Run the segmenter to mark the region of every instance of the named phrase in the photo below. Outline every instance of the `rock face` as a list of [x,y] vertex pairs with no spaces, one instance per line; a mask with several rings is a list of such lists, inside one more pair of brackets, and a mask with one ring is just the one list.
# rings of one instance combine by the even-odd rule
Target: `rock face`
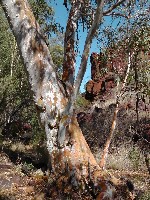
[[105,57],[102,53],[98,54],[94,52],[95,53],[92,53],[90,58],[91,66],[91,80],[88,81],[86,85],[86,91],[85,98],[88,100],[92,101],[100,94],[102,94],[108,91],[115,86],[115,78],[114,73],[113,73],[111,68],[109,67],[108,66]]

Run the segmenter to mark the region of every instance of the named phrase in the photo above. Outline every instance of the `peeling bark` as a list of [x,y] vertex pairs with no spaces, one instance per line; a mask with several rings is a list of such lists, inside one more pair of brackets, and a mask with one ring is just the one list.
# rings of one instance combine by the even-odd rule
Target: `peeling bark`
[[72,1],[72,4],[68,19],[65,35],[64,46],[64,56],[63,69],[63,73],[62,80],[65,82],[71,83],[70,84],[72,87],[74,83],[75,73],[75,53],[74,49],[75,41],[75,34],[77,27],[77,22],[80,16],[81,1],[79,0],[76,0]]
[[[34,99],[41,124],[45,130],[47,138],[47,146],[51,160],[52,171],[55,176],[56,182],[57,185],[61,184],[61,189],[63,188],[64,178],[64,173],[66,182],[71,182],[71,188],[83,186],[87,186],[90,192],[97,188],[96,196],[98,195],[97,199],[113,199],[113,186],[107,181],[112,179],[102,173],[99,166],[96,161],[87,144],[75,117],[72,112],[73,99],[67,97],[62,82],[57,78],[53,63],[47,46],[41,34],[39,26],[36,22],[28,3],[27,0],[2,0],[1,3],[11,28],[16,39],[17,43],[29,80]],[[86,45],[82,59],[82,63],[84,60],[84,66],[82,70],[80,70],[82,76],[86,64],[92,35],[95,31],[101,18],[101,10],[103,9],[98,7],[97,13],[95,17],[98,17],[98,21],[95,22],[87,38],[88,42]],[[98,1],[100,6],[105,1]],[[72,45],[72,41],[70,41],[70,45]],[[69,51],[73,51],[72,47]],[[68,76],[64,76],[69,80]],[[77,83],[77,91],[79,86]]]

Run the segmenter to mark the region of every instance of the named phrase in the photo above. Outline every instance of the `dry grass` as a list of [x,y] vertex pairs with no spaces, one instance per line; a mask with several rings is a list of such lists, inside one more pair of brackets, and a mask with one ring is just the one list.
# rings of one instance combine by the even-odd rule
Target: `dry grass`
[[[106,166],[106,169],[113,175],[117,178],[122,179],[122,178],[126,180],[131,180],[134,185],[135,189],[135,194],[136,200],[149,200],[150,198],[150,178],[146,165],[144,156],[139,147],[130,143],[132,144],[121,145],[120,147],[116,148],[115,149],[111,147],[111,151],[108,155]],[[98,161],[99,162],[101,158],[101,152],[103,151],[96,151],[95,155]]]
[[144,156],[138,146],[135,146],[131,144],[126,145],[128,146],[122,145],[113,152],[108,155],[107,163],[107,167],[108,169],[110,168],[116,170],[121,170],[136,171],[147,171],[147,169],[145,163]]

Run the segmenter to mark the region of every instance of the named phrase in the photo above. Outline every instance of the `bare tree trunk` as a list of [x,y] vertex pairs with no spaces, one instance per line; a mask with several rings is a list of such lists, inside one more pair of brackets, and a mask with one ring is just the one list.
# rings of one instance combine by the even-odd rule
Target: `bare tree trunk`
[[[133,52],[131,56],[131,54],[129,51],[128,60],[128,64],[126,73],[121,89],[118,95],[117,94],[116,103],[116,107],[114,113],[111,129],[106,141],[102,156],[100,163],[100,167],[104,170],[105,168],[106,162],[108,155],[110,145],[115,131],[117,120],[117,114],[119,110],[119,104],[120,98],[122,94],[122,92],[126,84],[128,76],[129,76],[129,72],[131,67],[131,59],[134,53]],[[119,84],[118,82],[117,91],[118,89]]]
[[[45,130],[47,138],[47,146],[51,160],[52,170],[56,175],[62,175],[68,169],[68,179],[72,177],[72,186],[80,185],[79,182],[81,182],[82,177],[87,178],[88,176],[89,162],[93,179],[95,182],[97,178],[101,176],[100,169],[89,148],[83,136],[75,117],[73,116],[66,115],[65,111],[68,101],[62,84],[58,79],[54,70],[53,63],[47,47],[41,36],[39,27],[35,20],[30,8],[26,0],[22,1],[16,0],[17,1],[3,0],[2,4],[8,20],[15,36],[27,73],[29,77],[29,80],[34,97],[34,101],[36,105],[39,118],[42,126]],[[99,172],[97,176],[97,172]]]
[[106,165],[106,161],[108,156],[109,148],[112,140],[112,136],[113,137],[117,122],[116,123],[117,119],[117,114],[119,110],[119,108],[118,103],[117,103],[114,113],[113,120],[110,132],[107,138],[103,152],[102,157],[100,163],[100,167],[104,170]]
[[17,44],[16,43],[15,39],[14,37],[14,42],[12,48],[11,62],[10,68],[11,66],[10,74],[12,78],[13,75],[13,69],[14,61],[16,53]]
[[[1,3],[11,28],[16,39],[17,43],[29,80],[34,99],[34,100],[41,125],[45,130],[47,138],[47,146],[51,162],[52,171],[55,178],[56,185],[61,185],[59,189],[63,189],[64,183],[68,182],[68,187],[75,188],[81,188],[88,187],[88,190],[93,192],[96,187],[97,190],[94,195],[98,195],[98,199],[113,199],[113,186],[105,179],[108,179],[107,175],[102,173],[99,166],[89,148],[78,124],[75,116],[71,113],[67,112],[70,105],[70,99],[66,94],[66,89],[62,83],[58,78],[54,69],[54,66],[47,46],[41,35],[40,29],[35,19],[27,1],[28,0],[2,0]],[[104,1],[98,1],[99,4]],[[92,33],[88,34],[90,38]],[[94,26],[95,31],[97,26]],[[81,79],[78,79],[81,83]],[[87,57],[87,50],[86,55]]]
[[[65,34],[64,47],[64,56],[63,69],[63,73],[62,80],[69,83],[71,87],[73,87],[75,75],[75,50],[74,52],[75,46],[75,35],[77,27],[77,22],[79,18],[80,14],[81,4],[81,0],[75,0],[73,1],[72,2],[72,6],[69,15],[66,30]],[[73,17],[73,21],[72,19]]]

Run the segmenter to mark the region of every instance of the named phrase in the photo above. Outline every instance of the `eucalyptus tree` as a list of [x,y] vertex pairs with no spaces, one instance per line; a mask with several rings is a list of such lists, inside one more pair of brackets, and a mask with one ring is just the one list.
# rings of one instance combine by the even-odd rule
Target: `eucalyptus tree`
[[[20,57],[15,38],[10,30],[9,25],[1,7],[0,8],[0,27],[1,31],[0,36],[0,92],[0,112],[1,110],[0,119],[0,128],[2,131],[6,128],[4,127],[14,121],[14,124],[18,119],[24,123],[30,121],[33,127],[32,131],[36,133],[34,137],[38,134],[39,126],[37,122],[37,118],[34,104],[33,105],[32,97],[30,93],[29,85],[23,67]],[[42,33],[44,38],[48,43],[48,39],[52,33],[57,32],[57,35],[60,34],[57,26],[53,17],[54,13],[51,7],[44,1],[38,1],[38,6],[35,0],[30,0],[31,6],[35,15],[36,20],[38,21],[41,26]],[[52,57],[56,66],[56,70],[60,71],[61,69],[63,53],[62,45],[60,42],[61,37],[59,37],[59,42],[54,40],[51,42],[53,45],[49,47],[52,53]],[[55,59],[55,54],[59,54],[59,58]],[[46,20],[47,20],[52,21],[48,25]],[[32,112],[32,117],[30,116]],[[9,134],[11,135],[11,131]]]
[[[108,39],[104,41],[105,51],[104,51],[108,61],[110,69],[114,72],[118,80],[118,86],[116,98],[116,108],[114,114],[112,125],[109,135],[107,139],[100,164],[101,167],[105,167],[108,150],[115,130],[117,117],[117,113],[119,109],[119,104],[117,108],[117,103],[122,104],[123,99],[125,99],[125,93],[130,87],[134,88],[134,94],[136,90],[136,95],[137,100],[135,108],[137,114],[137,118],[138,124],[140,119],[139,120],[138,105],[139,99],[142,98],[146,105],[148,103],[146,99],[149,91],[149,82],[148,78],[150,73],[148,61],[149,57],[149,43],[150,39],[148,36],[149,28],[149,18],[148,1],[139,1],[141,2],[128,1],[128,6],[123,8],[119,7],[116,12],[111,12],[112,18],[112,22],[116,20],[119,16],[122,20],[118,22],[115,27],[103,27],[103,31],[101,31],[102,37]],[[120,9],[123,12],[118,12]]]
[[3,129],[3,126],[7,123],[11,121],[14,116],[12,118],[12,115],[13,111],[17,108],[20,103],[21,105],[21,98],[25,103],[25,99],[29,99],[29,96],[27,91],[28,89],[27,79],[24,72],[22,63],[21,63],[18,52],[15,39],[11,31],[10,30],[9,25],[4,15],[2,8],[0,8],[0,27],[1,31],[0,36],[0,67],[0,112],[1,110],[0,116],[1,114],[0,125],[1,129]]
[[[103,0],[91,1],[74,0],[70,1],[69,12],[64,41],[64,51],[63,68],[62,81],[58,77],[49,50],[41,32],[39,25],[36,20],[28,3],[27,0],[1,0],[1,4],[3,8],[11,28],[16,39],[17,43],[25,68],[27,72],[30,85],[40,122],[45,131],[47,138],[47,146],[49,154],[51,166],[51,171],[56,180],[55,183],[62,189],[65,184],[69,191],[73,189],[85,189],[84,192],[88,191],[92,195],[98,199],[113,199],[114,192],[113,187],[108,180],[113,181],[107,173],[103,173],[86,142],[76,119],[75,106],[76,97],[78,93],[86,68],[90,49],[93,38],[99,33],[97,31],[102,23],[105,16],[115,11],[118,7],[122,8],[118,12],[122,15],[122,9],[131,5],[126,0],[110,1]],[[80,65],[76,78],[75,77],[75,70],[76,66],[75,55],[75,48],[77,25],[80,20],[87,26],[88,30]],[[66,7],[68,1],[64,1]]]

